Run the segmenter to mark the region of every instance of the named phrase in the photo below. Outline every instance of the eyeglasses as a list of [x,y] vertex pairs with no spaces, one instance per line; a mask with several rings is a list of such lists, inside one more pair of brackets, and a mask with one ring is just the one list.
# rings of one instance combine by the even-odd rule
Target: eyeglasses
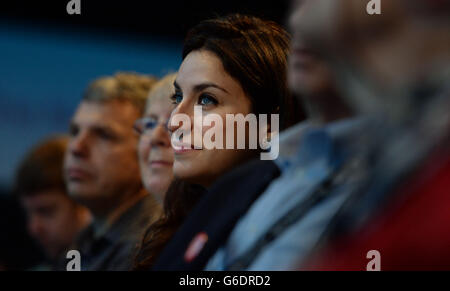
[[168,120],[164,122],[159,122],[155,119],[150,117],[143,117],[145,118],[138,119],[135,123],[133,127],[133,128],[139,135],[143,135],[149,133],[155,129],[159,124],[163,125],[164,129],[168,131]]

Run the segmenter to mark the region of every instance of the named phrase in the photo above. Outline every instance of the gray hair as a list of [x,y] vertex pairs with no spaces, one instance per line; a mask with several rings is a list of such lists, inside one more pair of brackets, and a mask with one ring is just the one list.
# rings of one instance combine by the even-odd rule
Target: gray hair
[[106,102],[114,100],[128,101],[132,103],[142,114],[145,110],[146,101],[150,90],[157,81],[155,77],[147,75],[143,75],[130,72],[120,72],[112,76],[101,77],[91,82],[85,92],[82,99],[83,101]]

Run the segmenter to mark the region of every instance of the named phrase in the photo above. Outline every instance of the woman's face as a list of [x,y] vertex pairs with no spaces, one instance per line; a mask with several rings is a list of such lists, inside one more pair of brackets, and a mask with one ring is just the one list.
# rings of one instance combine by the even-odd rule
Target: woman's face
[[[191,131],[183,134],[183,140],[190,140],[194,145],[193,134],[195,130],[202,133],[202,141],[206,131],[215,125],[201,127],[201,122],[194,121],[194,105],[202,106],[202,118],[214,113],[222,117],[224,149],[206,149],[203,144],[202,149],[175,150],[175,158],[173,169],[175,176],[186,181],[207,187],[228,170],[248,159],[253,151],[242,149],[225,149],[226,126],[226,114],[241,114],[246,115],[251,112],[251,103],[240,84],[224,70],[221,60],[213,53],[206,50],[197,50],[187,55],[180,67],[175,83],[175,94],[172,99],[176,106],[172,113],[172,117],[176,114],[186,114],[191,120]],[[173,133],[183,124],[179,126],[168,126]]]
[[171,87],[162,89],[165,96],[161,97],[157,96],[153,100],[150,96],[143,121],[145,131],[141,134],[138,147],[139,160],[141,172],[142,180],[145,188],[156,197],[159,201],[163,201],[163,198],[173,178],[173,169],[174,156],[170,141],[170,135],[165,125],[169,118],[173,107],[170,97],[173,93],[172,84]]

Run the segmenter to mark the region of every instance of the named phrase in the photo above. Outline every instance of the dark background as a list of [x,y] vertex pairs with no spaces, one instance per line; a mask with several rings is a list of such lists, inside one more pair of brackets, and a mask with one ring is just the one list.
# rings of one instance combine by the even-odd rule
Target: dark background
[[56,3],[40,0],[34,1],[12,1],[1,4],[2,16],[28,22],[44,24],[65,28],[76,27],[92,30],[93,29],[108,30],[127,34],[132,33],[146,38],[155,35],[166,37],[182,38],[188,29],[203,19],[230,13],[250,14],[264,18],[273,20],[283,24],[289,1],[285,0],[272,1],[262,0],[238,0],[216,1],[209,0],[185,1],[178,0],[164,1],[149,1],[127,0],[120,1],[100,0],[81,0],[81,15],[67,15],[66,6],[69,0],[63,0]]

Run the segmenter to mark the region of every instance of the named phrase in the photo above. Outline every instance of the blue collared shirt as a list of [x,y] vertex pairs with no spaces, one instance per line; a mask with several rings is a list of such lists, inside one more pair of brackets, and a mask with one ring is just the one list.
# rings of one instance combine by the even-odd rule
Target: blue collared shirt
[[[319,127],[306,123],[299,124],[280,135],[280,155],[275,162],[280,167],[281,173],[280,177],[273,181],[266,190],[254,203],[245,215],[239,220],[224,246],[217,251],[207,264],[206,270],[226,270],[229,265],[253,246],[279,218],[285,214],[295,205],[311,196],[317,187],[344,163],[357,153],[359,149],[365,148],[364,129],[366,122],[359,119],[351,119],[333,123],[323,127]],[[248,270],[287,270],[296,268],[317,244],[320,237],[334,215],[346,199],[351,191],[359,182],[357,178],[332,189],[329,196],[307,212],[305,216],[286,229],[283,233],[263,249],[249,267]]]

